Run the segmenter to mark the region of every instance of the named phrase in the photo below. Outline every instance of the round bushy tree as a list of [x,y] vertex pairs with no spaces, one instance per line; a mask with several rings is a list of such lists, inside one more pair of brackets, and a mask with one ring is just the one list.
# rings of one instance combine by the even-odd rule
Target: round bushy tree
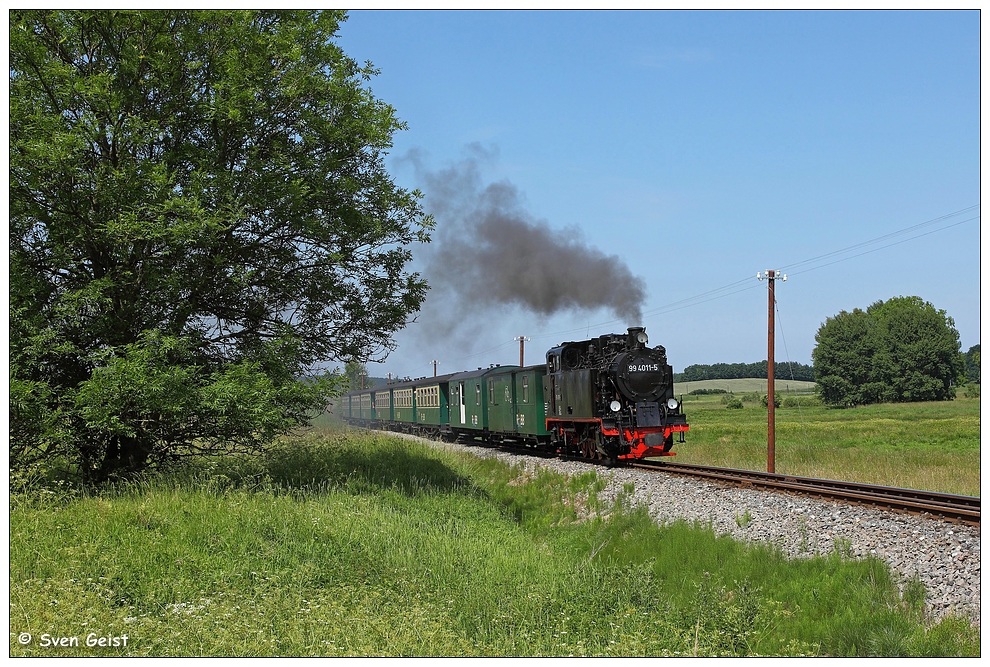
[[965,371],[965,375],[967,382],[980,384],[980,343],[971,347],[964,356]]
[[298,11],[15,11],[10,12],[10,454],[14,467],[52,456],[65,457],[95,482],[172,457],[214,451],[255,450],[325,406],[339,382],[319,372],[331,360],[379,358],[394,347],[392,335],[420,307],[426,282],[406,270],[411,242],[426,241],[433,221],[420,210],[419,194],[395,186],[382,161],[400,124],[393,108],[375,98],[364,84],[376,71],[347,57],[334,41],[343,13]]
[[959,337],[951,317],[918,297],[912,296],[875,302],[866,310],[843,311],[823,324],[816,335],[816,346],[813,357],[819,396],[826,405],[843,406],[884,402],[946,400],[954,397],[953,383],[963,371]]

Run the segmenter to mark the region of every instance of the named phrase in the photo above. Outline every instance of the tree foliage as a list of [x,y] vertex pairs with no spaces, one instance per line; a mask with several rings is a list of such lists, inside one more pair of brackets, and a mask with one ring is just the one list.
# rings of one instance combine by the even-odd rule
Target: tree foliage
[[[767,359],[756,363],[734,363],[696,364],[685,367],[683,372],[674,376],[674,382],[691,382],[715,379],[766,378],[768,367]],[[775,362],[774,367],[775,377],[782,379],[792,379],[796,381],[814,381],[814,369],[810,365],[788,362]]]
[[328,360],[383,358],[394,346],[392,335],[420,307],[427,286],[418,274],[407,272],[411,243],[427,241],[432,221],[419,206],[419,193],[396,187],[382,163],[394,133],[403,128],[393,108],[375,98],[365,84],[376,71],[347,57],[334,41],[343,13],[335,12],[263,11],[29,11],[10,12],[10,425],[12,466],[56,455],[65,457],[94,481],[182,454],[231,448],[256,449],[326,404],[340,380],[312,377]]
[[866,310],[843,311],[826,321],[816,334],[816,346],[813,355],[818,394],[826,405],[842,406],[888,402],[947,400],[954,397],[953,384],[964,370],[958,334],[951,317],[918,297],[898,297],[874,303]]
[[965,354],[965,374],[967,382],[974,383],[980,383],[980,343],[971,347]]
[[356,360],[350,360],[346,362],[344,372],[347,380],[348,390],[354,390],[372,387],[369,381],[368,373],[366,365]]
[[[774,391],[774,408],[780,408],[782,404],[782,394],[778,391]],[[764,393],[761,399],[761,403],[764,408],[769,409],[769,395]]]

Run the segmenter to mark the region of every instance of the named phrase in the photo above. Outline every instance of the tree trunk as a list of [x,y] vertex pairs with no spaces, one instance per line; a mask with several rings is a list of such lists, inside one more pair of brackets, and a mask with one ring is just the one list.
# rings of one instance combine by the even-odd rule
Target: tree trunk
[[137,436],[119,436],[109,441],[99,468],[93,472],[93,481],[98,484],[105,483],[115,477],[123,477],[143,470],[147,467],[149,457],[153,447],[152,443],[148,439]]

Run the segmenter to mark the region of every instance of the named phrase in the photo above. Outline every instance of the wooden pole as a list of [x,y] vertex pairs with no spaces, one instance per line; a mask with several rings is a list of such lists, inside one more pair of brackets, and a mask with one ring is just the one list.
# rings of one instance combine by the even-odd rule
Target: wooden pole
[[522,367],[524,366],[524,342],[531,339],[525,336],[518,336],[513,339],[518,340],[520,345],[519,358],[519,366]]
[[774,296],[775,270],[767,271],[769,284],[768,297],[768,374],[767,378],[768,396],[768,455],[767,472],[775,473],[775,402],[774,379],[774,341],[775,337],[774,326]]

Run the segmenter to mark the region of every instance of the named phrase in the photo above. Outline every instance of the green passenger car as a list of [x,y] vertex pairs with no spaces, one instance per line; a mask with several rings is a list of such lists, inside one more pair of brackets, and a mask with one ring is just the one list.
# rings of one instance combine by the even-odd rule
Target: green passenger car
[[515,367],[504,368],[499,372],[490,373],[487,378],[488,424],[491,439],[498,441],[522,441],[537,444],[548,439],[549,434],[546,429],[545,408],[543,401],[542,378],[545,373],[545,364],[523,368]]
[[386,387],[382,387],[373,392],[373,396],[375,415],[375,420],[379,422],[389,422],[393,420],[392,411],[392,399],[391,390]]
[[488,404],[486,376],[492,369],[480,369],[451,375],[448,381],[450,402],[449,425],[451,432],[464,438],[486,437],[488,421]]
[[518,369],[513,374],[514,389],[516,398],[515,407],[515,427],[517,433],[529,439],[534,438],[538,440],[548,438],[549,434],[546,428],[546,419],[543,389],[543,378],[546,373],[546,364],[542,364]]
[[357,425],[431,435],[452,434],[463,440],[480,440],[496,442],[518,442],[533,445],[547,445],[550,435],[546,429],[546,402],[544,394],[545,364],[522,368],[515,366],[498,366],[432,378],[401,382],[373,389],[349,392],[340,398],[340,414],[346,420]]
[[439,376],[441,377],[426,378],[414,382],[415,420],[419,431],[438,434],[449,422],[449,380],[452,375]]
[[515,410],[516,394],[513,381],[514,367],[503,367],[502,371],[490,373],[486,378],[487,388],[486,394],[488,406],[488,430],[499,439],[499,434],[514,434],[516,430],[515,419]]
[[372,392],[366,391],[351,399],[357,398],[359,402],[359,419],[366,421],[370,421],[374,419],[374,408],[372,398]]
[[404,430],[416,423],[415,406],[414,383],[410,382],[403,382],[391,385],[390,386],[392,398],[392,421],[402,425]]

